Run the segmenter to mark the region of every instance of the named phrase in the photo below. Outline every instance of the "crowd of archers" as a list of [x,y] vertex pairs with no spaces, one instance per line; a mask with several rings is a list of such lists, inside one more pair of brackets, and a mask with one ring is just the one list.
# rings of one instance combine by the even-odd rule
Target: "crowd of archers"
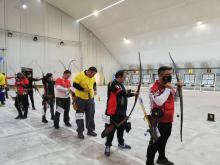
[[[70,81],[71,71],[68,70],[64,71],[63,75],[55,80],[52,73],[48,73],[41,79],[33,78],[31,74],[25,75],[19,72],[15,78],[16,93],[18,93],[14,99],[18,115],[15,119],[27,119],[29,104],[28,97],[30,97],[32,107],[34,111],[35,109],[33,93],[33,81],[42,81],[44,89],[44,92],[42,96],[43,113],[42,118],[42,123],[47,123],[46,112],[49,107],[55,130],[59,128],[60,115],[63,115],[64,122],[67,127],[71,127],[69,113],[71,102],[75,110],[75,115],[78,133],[77,137],[84,140],[84,129],[87,128],[87,135],[92,136],[97,136],[95,129],[95,124],[94,120],[95,108],[94,96],[96,95],[96,84],[94,76],[97,72],[96,67],[90,67],[89,69],[78,73],[74,78],[72,86]],[[151,132],[151,136],[153,131],[158,131],[159,135],[156,141],[152,135],[148,146],[146,165],[153,165],[156,152],[158,152],[159,156],[157,160],[157,164],[166,165],[173,165],[174,163],[168,160],[165,154],[165,150],[168,139],[171,134],[173,118],[174,116],[174,100],[177,95],[176,91],[171,83],[173,72],[171,67],[163,66],[158,69],[159,80],[158,80],[151,86],[149,94],[151,105],[151,112],[147,117],[152,128]],[[105,124],[105,128],[102,134],[106,139],[104,154],[106,157],[110,156],[112,143],[114,136],[114,134],[117,130],[118,147],[122,149],[131,149],[131,146],[125,143],[124,138],[124,131],[129,132],[131,128],[131,123],[126,121],[127,113],[127,106],[128,98],[133,96],[137,98],[139,96],[139,92],[133,93],[129,90],[126,90],[123,84],[126,79],[126,73],[122,70],[116,72],[115,79],[108,84],[107,91],[107,103],[105,115],[109,116],[109,121]],[[7,79],[8,79],[13,77],[7,77],[3,74],[0,74],[0,98],[1,104],[5,104],[5,97],[8,98]],[[178,88],[182,88],[183,84],[180,80],[177,85]],[[84,118],[85,120],[85,128],[84,125]],[[56,102],[56,109],[54,107]]]

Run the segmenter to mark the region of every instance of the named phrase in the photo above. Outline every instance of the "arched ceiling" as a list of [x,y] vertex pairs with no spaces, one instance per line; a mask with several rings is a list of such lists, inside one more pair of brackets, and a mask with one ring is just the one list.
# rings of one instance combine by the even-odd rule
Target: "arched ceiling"
[[[217,56],[219,40],[220,38],[220,32],[219,28],[220,22],[220,0],[126,0],[120,4],[102,12],[97,16],[93,16],[80,22],[94,33],[107,47],[118,60],[125,67],[138,64],[137,52],[141,51],[143,61],[144,65],[150,64],[157,65],[161,63],[169,63],[168,52],[172,51],[174,57],[178,62],[184,66],[186,62],[197,62],[211,60],[220,60]],[[54,6],[62,10],[76,19],[81,18],[85,16],[112,4],[119,0],[46,0]],[[123,40],[125,37],[130,40],[130,43],[125,43]],[[197,25],[197,21],[203,21],[204,25]],[[203,26],[198,28],[197,26]]]

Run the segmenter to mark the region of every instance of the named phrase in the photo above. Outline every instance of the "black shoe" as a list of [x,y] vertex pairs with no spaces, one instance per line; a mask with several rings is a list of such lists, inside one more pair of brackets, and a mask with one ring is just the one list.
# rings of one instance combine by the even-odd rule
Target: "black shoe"
[[128,145],[124,143],[123,145],[119,144],[118,145],[119,148],[124,149],[131,149],[131,146]]
[[54,115],[52,115],[51,118],[51,120],[54,120]]
[[105,156],[109,157],[110,155],[110,148],[111,147],[107,146],[106,145],[105,150],[104,152]]
[[73,126],[69,123],[66,123],[64,124],[68,127],[69,127]]
[[42,116],[42,122],[44,123],[48,123],[48,121],[47,121],[45,116]]
[[35,106],[34,108],[33,106],[32,110],[36,110]]
[[5,102],[1,102],[2,105],[5,105]]
[[59,125],[54,125],[55,130],[56,129],[59,129]]
[[95,137],[98,135],[93,131],[89,131],[88,130],[87,135]]
[[80,139],[84,139],[84,137],[83,133],[78,133],[77,137]]
[[19,115],[14,119],[21,119],[22,117],[23,116]]
[[166,158],[159,160],[158,158],[157,163],[157,164],[162,165],[174,165],[174,163],[169,161],[167,158]]
[[154,165],[154,163],[150,163],[146,161],[146,165]]
[[27,119],[27,115],[24,115],[20,118],[23,119]]

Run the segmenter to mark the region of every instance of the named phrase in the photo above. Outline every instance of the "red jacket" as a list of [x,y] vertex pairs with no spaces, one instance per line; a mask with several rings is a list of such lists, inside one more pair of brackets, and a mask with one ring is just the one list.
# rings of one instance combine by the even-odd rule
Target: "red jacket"
[[16,88],[17,86],[17,91],[19,95],[23,95],[28,93],[25,92],[27,92],[27,88],[26,88],[29,83],[28,79],[26,78],[22,79],[20,81],[16,81],[15,84]]
[[67,79],[62,78],[58,78],[55,83],[56,85],[56,97],[61,98],[69,98],[69,94],[70,94],[69,88],[71,87],[70,81]]
[[55,82],[56,85],[59,85],[65,88],[70,88],[71,86],[70,81],[68,79],[60,78],[62,77],[58,78],[57,78]]
[[109,83],[108,86],[108,90],[107,95],[108,99],[107,100],[107,104],[106,115],[111,116],[117,115],[122,116],[126,116],[128,100],[127,98],[135,96],[134,95],[134,94],[130,92],[126,91],[126,90],[123,84],[120,83],[115,80],[114,81]]
[[[150,93],[151,107],[152,111],[155,108],[161,108],[164,114],[164,115],[160,120],[159,118],[159,122],[164,123],[168,123],[173,122],[174,114],[174,107],[175,95],[175,91],[173,90],[168,89],[163,86],[160,85],[159,81],[156,81],[150,89]],[[156,98],[157,100],[159,96],[160,97],[164,97],[159,100],[160,101],[162,101],[162,105],[158,105],[158,103],[156,103]],[[162,95],[163,93],[163,96]]]

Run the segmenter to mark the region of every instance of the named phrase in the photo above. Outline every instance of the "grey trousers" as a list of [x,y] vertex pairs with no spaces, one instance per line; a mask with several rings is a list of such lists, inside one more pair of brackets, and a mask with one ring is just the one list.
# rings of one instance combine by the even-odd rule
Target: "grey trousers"
[[[82,133],[84,130],[84,117],[85,119],[86,127],[88,131],[94,131],[95,129],[94,114],[95,116],[95,106],[94,97],[93,99],[85,100],[77,97],[76,102],[79,108],[80,109],[76,111],[76,117],[77,131],[78,133]],[[84,116],[85,114],[85,118]]]

